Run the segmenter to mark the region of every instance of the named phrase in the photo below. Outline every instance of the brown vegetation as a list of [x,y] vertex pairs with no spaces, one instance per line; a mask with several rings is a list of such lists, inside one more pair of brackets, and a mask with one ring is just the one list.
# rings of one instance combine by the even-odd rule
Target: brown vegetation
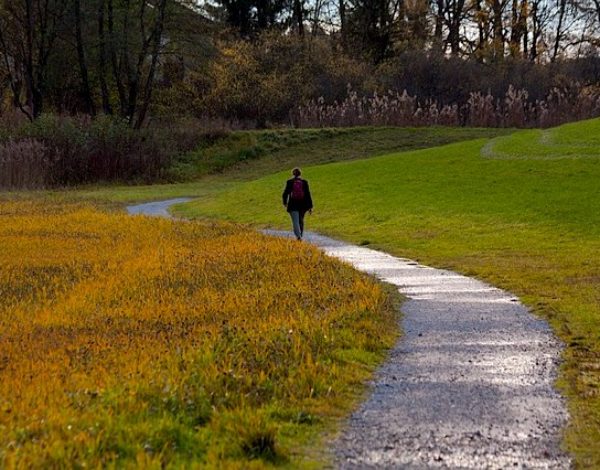
[[306,245],[292,247],[289,241],[269,239],[230,225],[187,223],[103,213],[88,205],[22,199],[18,201],[0,200],[0,239],[4,240],[0,256],[0,338],[0,467],[4,469],[37,468],[262,468],[275,457],[285,462],[290,453],[284,444],[291,431],[315,436],[320,428],[312,425],[331,418],[352,401],[352,392],[366,377],[370,366],[396,338],[394,314],[385,292],[374,282]]
[[87,116],[72,117],[45,115],[31,123],[27,122],[4,131],[10,136],[2,138],[0,128],[0,189],[40,188],[82,184],[100,181],[154,181],[161,178],[174,157],[198,147],[201,142],[209,141],[227,132],[224,128],[210,127],[205,123],[193,121],[179,121],[175,123],[158,123],[150,127],[138,130],[131,129],[125,122],[106,117],[91,119]]
[[[466,124],[475,121],[494,125],[529,126],[544,122],[562,122],[593,114],[585,94],[600,81],[599,35],[600,9],[592,2],[515,0],[509,5],[505,0],[473,1],[399,2],[392,0],[342,0],[331,4],[315,0],[218,1],[202,8],[190,0],[50,0],[46,2],[16,0],[0,4],[0,108],[18,108],[32,120],[47,112],[118,116],[134,128],[141,128],[153,118],[179,116],[211,117],[257,127],[288,124],[290,111],[322,97],[325,107],[355,99],[373,101],[382,96],[406,94],[417,99],[409,123],[433,122]],[[475,116],[465,111],[473,100],[475,106],[484,105]],[[387,118],[390,122],[406,122],[404,107],[399,116]],[[345,93],[348,84],[357,92],[356,98]],[[562,99],[560,108],[551,99]],[[546,105],[551,118],[543,117]],[[583,98],[586,103],[568,102]]]
[[451,126],[464,125],[472,127],[507,127],[516,128],[556,126],[574,119],[585,119],[600,115],[600,88],[576,86],[571,89],[552,89],[546,99],[533,102],[528,101],[528,92],[523,89],[517,89],[510,85],[503,99],[495,98],[491,93],[471,92],[466,103],[460,104],[442,105],[433,100],[419,101],[417,97],[409,95],[406,90],[402,93],[391,91],[381,95],[376,92],[370,96],[359,96],[357,92],[349,89],[347,97],[343,101],[327,105],[323,98],[309,101],[292,112],[292,120],[297,127],[341,127],[370,125],[417,126],[427,126],[434,125]]
[[599,115],[600,57],[598,53],[600,10],[592,3],[513,1],[510,9],[505,1],[448,1],[400,3],[390,0],[341,0],[333,5],[314,0],[218,1],[202,8],[190,0],[50,0],[43,2],[16,0],[0,4],[0,187],[36,187],[86,183],[102,180],[155,180],[163,177],[174,156],[197,146],[213,129],[293,126],[304,127],[368,125],[425,126],[544,127]]

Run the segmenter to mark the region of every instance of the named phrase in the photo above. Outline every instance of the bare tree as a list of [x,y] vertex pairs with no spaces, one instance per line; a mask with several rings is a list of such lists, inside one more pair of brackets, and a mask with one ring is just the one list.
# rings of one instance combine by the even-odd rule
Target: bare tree
[[446,42],[450,47],[451,54],[457,57],[460,53],[460,29],[464,24],[464,20],[466,19],[470,9],[470,5],[464,0],[445,0],[444,16],[445,24],[448,32],[448,36]]
[[[527,36],[528,0],[512,0],[511,5],[511,16],[510,25],[511,27],[510,42],[509,48],[511,56],[516,57],[526,57],[528,45]],[[522,53],[521,52],[521,47],[523,48]]]
[[531,19],[531,44],[529,52],[529,57],[532,62],[537,62],[540,52],[540,47],[543,45],[545,32],[549,19],[550,10],[547,4],[542,0],[533,0],[531,4],[530,21]]
[[47,71],[51,55],[54,51],[56,38],[62,24],[67,6],[67,0],[48,0],[44,1],[24,0],[12,0],[1,5],[0,12],[0,51],[9,76],[14,102],[31,120],[36,118],[43,112],[44,96],[47,85]]
[[[161,45],[163,37],[164,24],[168,0],[159,0],[156,6],[156,13],[153,28],[148,37],[147,41],[144,41],[144,47],[140,53],[140,60],[142,57],[142,53],[150,53],[150,66],[145,78],[145,82],[143,86],[143,96],[137,117],[134,122],[134,126],[137,128],[141,127],[146,117],[152,94],[155,78],[156,69],[159,58]],[[133,121],[135,109],[135,105],[130,111],[129,119]],[[138,70],[142,67],[138,61]],[[146,42],[149,50],[145,50]]]
[[151,2],[144,0],[99,0],[97,11],[98,48],[97,65],[104,113],[112,113],[107,69],[110,68],[119,106],[119,114],[135,127],[140,127],[147,115],[153,91],[162,46],[165,39],[163,34],[170,0],[155,0]]
[[558,55],[560,45],[564,32],[564,25],[566,13],[567,4],[567,0],[557,0],[558,19],[557,20],[555,34],[555,39],[551,59],[554,63]]

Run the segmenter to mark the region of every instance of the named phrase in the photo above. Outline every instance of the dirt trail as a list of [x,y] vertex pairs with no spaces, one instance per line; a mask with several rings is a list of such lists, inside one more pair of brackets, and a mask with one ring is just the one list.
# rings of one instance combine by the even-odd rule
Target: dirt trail
[[[407,299],[402,305],[404,334],[374,378],[370,397],[350,418],[342,434],[333,445],[338,468],[570,468],[571,460],[560,450],[561,432],[568,419],[564,401],[554,387],[561,347],[545,322],[534,316],[513,295],[477,280],[449,271],[436,269],[367,248],[354,246],[315,234],[307,234],[305,238],[331,256],[352,264],[355,268],[396,286]],[[159,204],[129,207],[130,213],[164,216],[170,201]],[[291,236],[288,232],[264,231],[273,236]]]

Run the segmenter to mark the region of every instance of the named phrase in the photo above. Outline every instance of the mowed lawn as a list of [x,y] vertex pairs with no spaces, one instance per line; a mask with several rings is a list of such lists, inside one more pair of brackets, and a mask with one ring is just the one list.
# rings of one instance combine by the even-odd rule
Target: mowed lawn
[[[487,280],[518,295],[537,312],[548,320],[566,346],[559,384],[569,401],[571,423],[565,437],[565,445],[575,455],[578,466],[589,468],[600,467],[600,291],[600,141],[600,120],[592,120],[547,131],[525,131],[492,140],[480,140],[350,162],[344,162],[304,168],[304,174],[310,182],[315,202],[315,213],[307,219],[308,228],[440,267],[446,267]],[[197,201],[181,207],[179,214],[194,218],[221,218],[262,226],[288,227],[289,221],[280,201],[280,194],[288,173],[279,173],[252,182],[229,185]]]
[[265,237],[226,223],[187,223],[110,213],[87,202],[66,201],[58,196],[0,196],[0,468],[267,468],[280,465],[301,468],[322,467],[327,460],[322,441],[360,397],[365,382],[397,337],[397,313],[390,296],[378,283],[306,245]]
[[493,137],[510,133],[504,129],[431,127],[433,128],[358,127],[345,129],[289,129],[258,131],[238,131],[186,155],[181,157],[167,173],[187,180],[183,183],[124,186],[105,185],[83,188],[71,193],[76,198],[107,200],[118,203],[161,199],[184,196],[205,197],[230,185],[259,178],[291,167],[299,163],[312,165],[365,158],[402,151],[433,147],[454,142]]

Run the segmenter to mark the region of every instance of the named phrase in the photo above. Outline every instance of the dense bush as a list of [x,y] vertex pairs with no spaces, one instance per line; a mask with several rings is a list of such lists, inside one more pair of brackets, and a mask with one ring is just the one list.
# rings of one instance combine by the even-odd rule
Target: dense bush
[[477,61],[418,51],[408,51],[381,64],[374,68],[367,88],[382,90],[406,90],[411,95],[417,95],[423,100],[435,100],[444,105],[454,103],[465,103],[471,93],[479,92],[485,94],[491,94],[495,99],[502,98],[510,85],[517,89],[527,89],[529,99],[533,101],[544,99],[553,88],[562,88],[576,82],[587,84],[597,82],[600,77],[591,65],[594,61],[577,60],[543,64],[512,58],[496,63],[482,63]]
[[93,119],[86,116],[72,117],[45,115],[31,123],[27,122],[0,132],[0,188],[36,188],[83,184],[100,181],[154,181],[161,178],[172,161],[176,156],[196,148],[201,141],[214,139],[227,132],[223,128],[208,129],[195,121],[164,122],[139,130],[134,130],[123,121],[105,117]]
[[[289,111],[305,100],[322,96],[331,101],[343,98],[348,84],[359,90],[368,74],[368,65],[351,59],[335,50],[330,43],[319,38],[304,42],[294,37],[269,33],[262,36],[253,43],[240,40],[221,43],[218,57],[210,64],[206,73],[191,74],[181,83],[177,85],[181,94],[180,100],[168,94],[169,100],[190,102],[192,112],[198,116],[208,115],[212,117],[224,118],[235,123],[243,122],[248,127],[264,127],[274,124],[289,124]],[[159,101],[155,108],[165,108]]]

